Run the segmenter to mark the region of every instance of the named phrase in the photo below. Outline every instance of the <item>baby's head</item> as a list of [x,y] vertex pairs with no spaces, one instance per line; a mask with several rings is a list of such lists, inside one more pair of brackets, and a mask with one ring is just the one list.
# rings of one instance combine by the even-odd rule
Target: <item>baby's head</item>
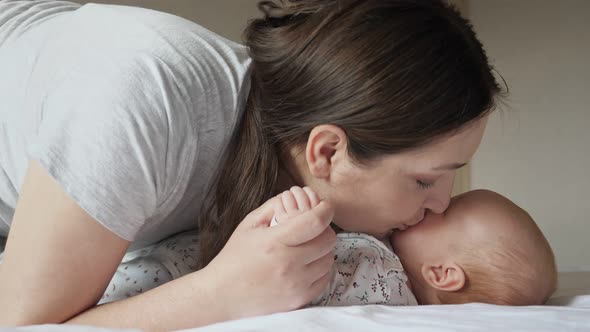
[[403,232],[395,232],[390,238],[395,252],[400,258],[409,277],[413,291],[420,304],[443,304],[477,302],[508,305],[539,305],[544,303],[555,290],[557,277],[554,255],[547,241],[538,227],[528,213],[503,196],[487,190],[476,190],[454,197],[446,212],[442,215],[428,214],[421,223]]

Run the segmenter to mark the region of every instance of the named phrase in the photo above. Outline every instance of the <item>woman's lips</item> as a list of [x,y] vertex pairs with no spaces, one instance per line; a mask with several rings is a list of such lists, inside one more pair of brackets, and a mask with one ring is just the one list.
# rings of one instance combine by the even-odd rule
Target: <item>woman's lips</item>
[[425,212],[423,210],[420,218],[416,218],[415,221],[414,221],[410,223],[403,223],[402,225],[395,228],[396,230],[403,231],[409,228],[418,224],[423,220],[425,216]]

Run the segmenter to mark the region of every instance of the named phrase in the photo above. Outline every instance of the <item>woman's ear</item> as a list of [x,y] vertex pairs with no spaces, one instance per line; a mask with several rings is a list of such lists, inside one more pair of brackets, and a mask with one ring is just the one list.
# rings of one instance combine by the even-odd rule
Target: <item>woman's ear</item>
[[313,128],[308,138],[306,149],[306,159],[311,175],[317,178],[329,179],[331,173],[336,165],[346,154],[347,139],[346,134],[340,127],[333,125],[320,125]]
[[422,265],[421,270],[422,277],[429,286],[435,289],[442,291],[452,292],[461,290],[465,286],[466,278],[465,272],[459,265],[454,262],[445,262],[447,263],[426,264]]

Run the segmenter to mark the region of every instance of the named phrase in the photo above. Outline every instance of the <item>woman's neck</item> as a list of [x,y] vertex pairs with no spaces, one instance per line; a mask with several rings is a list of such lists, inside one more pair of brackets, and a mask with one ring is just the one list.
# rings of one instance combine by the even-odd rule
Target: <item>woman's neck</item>
[[279,167],[277,181],[274,191],[274,195],[278,194],[289,189],[294,186],[302,186],[302,183],[294,176],[293,167],[290,167],[281,160],[279,163]]

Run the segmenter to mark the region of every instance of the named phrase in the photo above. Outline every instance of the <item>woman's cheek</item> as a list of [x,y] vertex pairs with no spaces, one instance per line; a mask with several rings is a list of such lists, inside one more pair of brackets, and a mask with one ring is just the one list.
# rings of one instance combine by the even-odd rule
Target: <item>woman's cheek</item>
[[404,207],[404,216],[405,216],[404,220],[409,220],[415,218],[419,213],[422,209],[424,200],[423,193],[419,192],[415,193],[409,193],[403,203],[400,205]]

